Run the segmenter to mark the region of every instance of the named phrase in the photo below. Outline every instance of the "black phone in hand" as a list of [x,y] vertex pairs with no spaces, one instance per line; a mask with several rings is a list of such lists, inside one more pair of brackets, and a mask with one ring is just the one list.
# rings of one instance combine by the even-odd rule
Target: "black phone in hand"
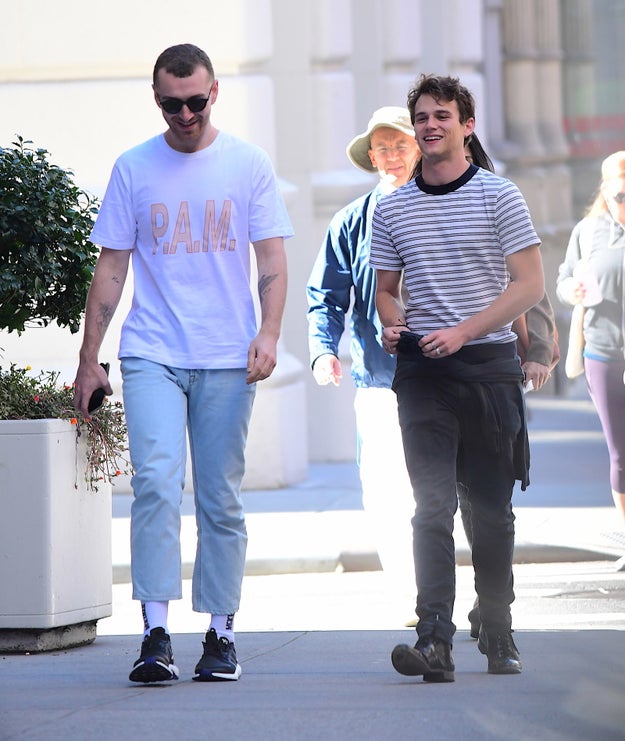
[[[89,401],[88,407],[88,411],[90,414],[97,410],[102,404],[104,400],[106,393],[103,387],[98,387],[92,394]],[[107,377],[110,369],[110,363],[100,363],[101,367],[105,370]]]

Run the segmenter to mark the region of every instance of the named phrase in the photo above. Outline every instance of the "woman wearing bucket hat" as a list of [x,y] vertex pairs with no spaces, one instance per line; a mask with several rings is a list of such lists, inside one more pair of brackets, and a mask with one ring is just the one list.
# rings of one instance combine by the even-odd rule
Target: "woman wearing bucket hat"
[[386,106],[376,110],[372,115],[365,131],[353,138],[346,147],[347,158],[358,168],[369,173],[378,173],[380,178],[375,188],[343,208],[332,219],[318,254],[307,285],[310,360],[317,384],[339,384],[342,377],[339,343],[350,307],[351,353],[351,374],[356,387],[355,408],[358,439],[358,458],[365,513],[371,525],[382,566],[394,587],[408,599],[414,589],[411,520],[414,509],[412,490],[406,470],[397,415],[396,397],[390,389],[395,368],[395,359],[382,348],[380,340],[382,330],[375,307],[375,272],[369,266],[371,219],[376,202],[408,181],[420,152],[414,138],[414,132],[406,107]]

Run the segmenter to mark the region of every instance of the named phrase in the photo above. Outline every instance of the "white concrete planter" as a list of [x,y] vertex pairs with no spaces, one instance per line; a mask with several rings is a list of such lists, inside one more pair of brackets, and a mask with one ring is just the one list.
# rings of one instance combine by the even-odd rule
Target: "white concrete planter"
[[111,486],[103,483],[97,492],[87,488],[84,478],[85,462],[85,438],[76,443],[76,429],[68,420],[48,419],[39,420],[0,421],[0,478],[1,504],[0,527],[0,652],[48,650],[90,643],[96,638],[96,620],[112,615]]

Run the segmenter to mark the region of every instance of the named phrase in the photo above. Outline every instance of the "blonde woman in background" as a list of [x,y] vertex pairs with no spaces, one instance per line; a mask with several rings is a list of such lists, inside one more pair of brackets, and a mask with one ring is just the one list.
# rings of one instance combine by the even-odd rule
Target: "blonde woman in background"
[[[602,163],[600,188],[585,216],[573,229],[564,260],[559,269],[557,293],[560,300],[567,305],[584,304],[584,373],[588,390],[597,411],[608,447],[610,466],[610,484],[615,505],[625,527],[625,351],[624,328],[625,240],[625,151],[618,151],[607,157]],[[625,555],[617,563],[617,570],[625,570]]]

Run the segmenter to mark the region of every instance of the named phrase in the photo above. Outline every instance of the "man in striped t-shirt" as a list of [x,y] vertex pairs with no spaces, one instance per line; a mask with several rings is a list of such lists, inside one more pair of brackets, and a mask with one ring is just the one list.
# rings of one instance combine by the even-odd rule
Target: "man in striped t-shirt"
[[[457,483],[464,487],[470,499],[473,536],[472,552],[481,623],[478,647],[488,658],[488,672],[499,674],[520,673],[522,664],[511,634],[511,604],[514,599],[512,569],[514,522],[511,500],[515,479],[528,486],[529,457],[521,372],[511,323],[544,296],[544,279],[538,239],[524,199],[513,183],[466,162],[465,145],[475,126],[474,100],[470,92],[454,78],[423,75],[408,95],[408,107],[422,154],[422,172],[413,180],[378,203],[374,213],[370,263],[377,271],[377,307],[383,328],[383,346],[398,357],[393,386],[397,396],[404,448],[417,506],[413,521],[417,588],[418,639],[414,648],[404,644],[395,647],[391,659],[397,672],[431,681],[454,681],[454,666],[451,651],[455,627],[452,618],[455,590],[454,516],[457,506]],[[405,307],[401,299],[402,273],[408,297]]]

